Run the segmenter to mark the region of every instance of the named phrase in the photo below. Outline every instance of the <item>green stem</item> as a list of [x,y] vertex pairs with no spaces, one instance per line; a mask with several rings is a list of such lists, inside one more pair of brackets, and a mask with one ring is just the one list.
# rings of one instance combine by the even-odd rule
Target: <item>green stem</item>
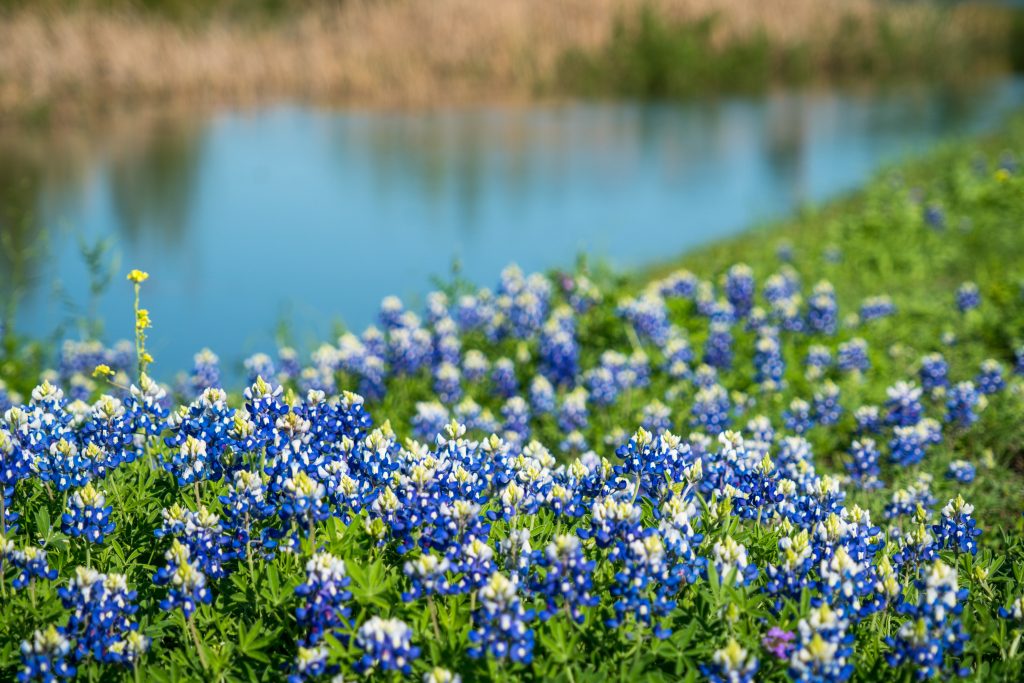
[[431,618],[435,635],[439,643],[442,639],[438,621],[437,611],[435,603],[432,595],[428,595],[428,604]]
[[199,655],[201,665],[204,670],[208,669],[208,665],[204,651],[201,644],[197,630],[194,623],[194,612],[187,620],[188,629],[190,632]]

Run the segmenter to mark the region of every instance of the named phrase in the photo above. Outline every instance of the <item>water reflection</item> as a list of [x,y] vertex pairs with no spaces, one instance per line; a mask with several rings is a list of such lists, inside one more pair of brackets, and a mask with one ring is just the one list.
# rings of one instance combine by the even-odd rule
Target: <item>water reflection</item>
[[[342,112],[288,106],[208,117],[132,117],[89,130],[0,133],[0,234],[3,238],[0,283],[7,302],[15,289],[27,292],[17,325],[42,335],[67,318],[67,309],[47,295],[54,280],[81,305],[88,278],[77,244],[112,235],[120,246],[123,263],[151,271],[147,302],[157,322],[153,343],[165,368],[184,365],[193,350],[208,344],[229,360],[271,344],[275,323],[287,313],[300,343],[327,334],[332,319],[360,326],[372,321],[379,298],[392,292],[414,300],[458,257],[468,278],[488,285],[508,260],[530,269],[568,265],[581,250],[623,267],[652,262],[857,185],[878,166],[946,137],[991,126],[1024,101],[1024,83],[1006,78],[966,92],[924,87],[894,91],[774,93],[760,98],[681,104],[599,104],[446,110],[414,113]],[[126,290],[116,289],[97,304],[113,337],[131,331]]]

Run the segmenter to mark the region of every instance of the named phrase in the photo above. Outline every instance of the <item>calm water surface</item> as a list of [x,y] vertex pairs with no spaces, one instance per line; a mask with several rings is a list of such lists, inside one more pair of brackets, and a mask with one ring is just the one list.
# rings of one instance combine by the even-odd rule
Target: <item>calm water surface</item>
[[[272,350],[279,323],[287,322],[293,343],[305,348],[330,334],[332,321],[359,328],[373,321],[381,297],[394,293],[416,306],[436,276],[447,276],[457,260],[464,276],[479,284],[493,285],[502,266],[514,261],[528,271],[570,265],[581,251],[621,269],[656,262],[857,186],[880,166],[921,151],[948,137],[991,128],[1024,101],[1024,81],[1004,78],[967,91],[920,87],[866,93],[842,91],[771,94],[762,98],[661,105],[609,103],[477,108],[408,113],[352,112],[288,106],[208,117],[131,120],[75,133],[0,134],[0,231],[6,243],[4,299],[15,285],[23,295],[16,322],[23,333],[76,335],[75,319],[94,313],[104,320],[108,339],[130,336],[130,293],[122,272],[134,266],[151,272],[144,299],[155,321],[151,345],[164,372],[187,366],[194,351],[208,345],[230,365],[256,350]],[[110,236],[121,267],[117,280],[93,305],[81,249]]]

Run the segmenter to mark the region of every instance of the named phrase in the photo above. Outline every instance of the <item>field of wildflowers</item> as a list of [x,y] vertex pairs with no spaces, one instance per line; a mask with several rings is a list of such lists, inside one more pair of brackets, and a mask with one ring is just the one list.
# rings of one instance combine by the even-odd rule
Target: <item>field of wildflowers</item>
[[306,360],[289,347],[246,359],[247,387],[223,387],[217,356],[200,352],[191,371],[167,386],[150,379],[146,334],[167,334],[145,308],[146,273],[132,271],[136,326],[134,343],[66,342],[51,372],[8,348],[0,388],[0,677],[5,680],[290,681],[383,678],[418,680],[713,680],[920,680],[961,675],[984,681],[1022,679],[1024,617],[1024,420],[1024,168],[1024,126],[1017,123],[993,142],[949,150],[884,176],[859,195],[780,226],[712,247],[653,277],[617,277],[600,270],[528,275],[510,266],[490,291],[455,283],[428,296],[418,313],[392,297],[381,304],[379,325],[323,344]]

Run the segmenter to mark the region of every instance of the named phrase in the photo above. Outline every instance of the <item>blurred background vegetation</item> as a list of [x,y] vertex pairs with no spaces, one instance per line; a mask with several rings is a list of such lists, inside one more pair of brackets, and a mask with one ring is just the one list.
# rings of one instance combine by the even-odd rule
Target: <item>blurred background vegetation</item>
[[591,0],[481,2],[474,0],[37,0],[0,0],[0,115],[47,117],[85,103],[107,105],[111,99],[162,100],[183,96],[217,102],[285,96],[334,100],[418,104],[480,99],[579,96],[684,97],[719,92],[746,92],[771,86],[862,79],[876,81],[909,78],[975,78],[978,73],[1024,69],[1024,6],[1007,2],[907,0]]

